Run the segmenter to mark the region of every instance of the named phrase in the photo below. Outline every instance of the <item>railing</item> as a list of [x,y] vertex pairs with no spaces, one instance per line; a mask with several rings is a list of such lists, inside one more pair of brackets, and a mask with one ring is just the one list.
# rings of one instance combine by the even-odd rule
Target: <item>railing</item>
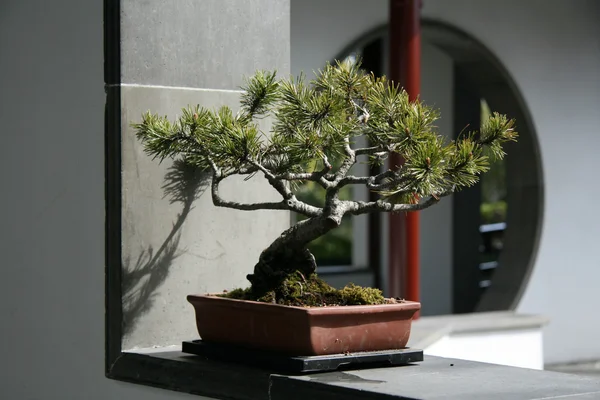
[[506,228],[506,223],[502,222],[503,223],[498,223],[481,225],[479,229],[481,236],[482,242],[480,246],[481,261],[478,267],[481,275],[481,278],[479,282],[479,289],[484,290],[491,286],[494,273],[499,266],[498,258],[503,248],[503,244],[504,232]]

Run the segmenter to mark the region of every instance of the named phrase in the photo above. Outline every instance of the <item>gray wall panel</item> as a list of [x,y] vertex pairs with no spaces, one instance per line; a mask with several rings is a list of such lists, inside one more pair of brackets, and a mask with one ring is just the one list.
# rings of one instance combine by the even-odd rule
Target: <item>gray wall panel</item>
[[252,75],[256,69],[276,69],[284,74],[288,74],[290,61],[289,43],[290,37],[289,0],[247,0],[243,1],[225,0],[123,0],[121,13],[122,67],[122,83],[220,89],[238,89],[242,82],[242,75]]

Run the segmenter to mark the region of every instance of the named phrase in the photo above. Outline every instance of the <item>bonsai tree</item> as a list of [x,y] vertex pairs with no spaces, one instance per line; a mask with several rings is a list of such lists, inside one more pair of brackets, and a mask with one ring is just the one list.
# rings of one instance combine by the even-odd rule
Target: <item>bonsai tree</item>
[[[438,134],[434,125],[439,112],[418,101],[410,101],[404,89],[382,77],[377,77],[362,70],[359,62],[344,61],[324,67],[308,84],[303,74],[299,78],[277,79],[275,72],[260,71],[246,81],[242,91],[240,111],[235,113],[228,106],[212,111],[199,106],[183,108],[182,115],[173,121],[150,112],[144,114],[140,123],[134,124],[137,136],[142,142],[147,153],[162,161],[169,156],[212,172],[212,198],[214,205],[239,210],[288,210],[306,217],[282,233],[261,253],[252,273],[247,276],[251,284],[247,289],[237,289],[223,296],[290,305],[307,305],[311,306],[385,303],[380,290],[350,285],[338,291],[316,276],[316,260],[307,247],[310,242],[341,225],[343,215],[388,212],[410,212],[426,209],[454,192],[478,183],[479,175],[488,170],[489,158],[501,158],[505,155],[502,145],[517,138],[513,121],[494,112],[478,131],[461,133],[456,141],[448,141]],[[261,174],[281,197],[280,201],[247,204],[221,197],[219,183],[233,175],[251,176]],[[400,154],[403,165],[389,165],[385,171],[373,176],[356,176],[350,172],[360,155],[370,163],[384,165],[392,153]],[[296,194],[300,184],[308,181],[315,182],[325,190],[325,203],[318,207],[299,200]],[[380,195],[377,201],[368,202],[339,199],[340,190],[347,185],[363,185]],[[273,121],[270,135],[259,130],[258,119],[271,117]],[[362,134],[368,139],[369,147],[356,148],[354,139]]]

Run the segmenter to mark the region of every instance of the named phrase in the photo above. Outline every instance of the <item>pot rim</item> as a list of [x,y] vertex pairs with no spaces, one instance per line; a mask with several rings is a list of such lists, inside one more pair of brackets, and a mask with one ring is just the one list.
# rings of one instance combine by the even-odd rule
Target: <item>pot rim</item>
[[310,314],[336,314],[340,313],[349,314],[361,314],[367,311],[370,313],[376,312],[405,311],[417,311],[421,309],[421,303],[419,302],[404,300],[402,302],[394,303],[371,305],[324,306],[322,307],[308,307],[292,306],[268,303],[249,300],[231,299],[218,296],[222,293],[214,294],[195,295],[193,294],[187,295],[187,299],[192,305],[196,301],[228,302],[233,305],[246,308],[267,307],[274,309],[289,310],[296,310]]

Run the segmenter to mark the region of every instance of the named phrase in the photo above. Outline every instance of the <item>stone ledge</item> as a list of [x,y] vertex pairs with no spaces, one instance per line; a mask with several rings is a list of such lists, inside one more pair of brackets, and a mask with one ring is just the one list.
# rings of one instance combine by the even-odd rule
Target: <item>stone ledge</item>
[[309,376],[274,376],[271,391],[272,399],[298,400],[312,398],[345,399],[349,400],[370,399],[474,400],[485,399],[520,400],[585,399],[600,399],[600,381],[595,378],[521,368],[510,367],[460,360],[426,356],[425,361],[416,365],[403,367],[327,373]]
[[112,366],[109,378],[221,399],[242,400],[289,400],[313,398],[325,398],[334,400],[389,399],[445,399],[449,400],[492,399],[543,400],[576,398],[580,400],[600,398],[600,381],[592,377],[575,375],[428,356],[423,362],[401,367],[368,369],[292,376],[279,374],[246,366],[212,361],[202,357],[188,355],[177,351],[145,353],[123,353]]
[[244,400],[265,400],[269,399],[270,372],[235,364],[228,364],[182,353],[178,351],[167,351],[144,354],[132,353],[122,353],[112,365],[107,377],[118,380],[219,399]]

